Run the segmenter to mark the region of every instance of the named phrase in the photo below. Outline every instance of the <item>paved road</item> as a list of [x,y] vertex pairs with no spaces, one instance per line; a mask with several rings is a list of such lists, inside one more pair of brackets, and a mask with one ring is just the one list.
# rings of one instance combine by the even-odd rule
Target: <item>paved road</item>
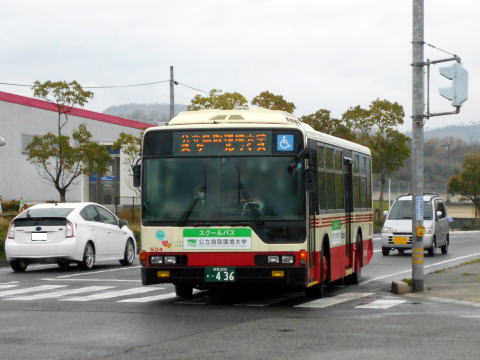
[[[312,301],[305,298],[301,292],[289,292],[265,293],[258,289],[234,294],[198,292],[192,300],[186,301],[174,297],[172,286],[141,287],[138,266],[122,267],[112,264],[97,267],[94,271],[86,272],[73,268],[65,273],[54,266],[34,266],[23,274],[14,274],[7,268],[0,269],[0,347],[1,359],[178,359],[317,359],[321,358],[348,359],[403,359],[407,356],[425,359],[477,359],[480,348],[480,313],[478,309],[399,297],[386,293],[391,279],[408,277],[411,265],[409,256],[400,256],[394,253],[386,258],[376,251],[373,261],[363,273],[363,282],[358,286],[335,285],[327,298]],[[426,271],[472,259],[471,254],[480,257],[480,233],[452,233],[450,252],[445,256],[426,257]]]

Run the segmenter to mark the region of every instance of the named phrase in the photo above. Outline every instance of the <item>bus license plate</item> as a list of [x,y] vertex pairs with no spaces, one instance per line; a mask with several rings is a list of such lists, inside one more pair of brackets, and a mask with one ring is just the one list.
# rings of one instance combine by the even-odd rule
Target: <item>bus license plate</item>
[[236,278],[236,276],[235,267],[206,267],[205,270],[205,281],[208,282],[235,282]]
[[408,241],[408,237],[396,236],[398,237],[394,237],[394,244],[397,245],[407,245]]

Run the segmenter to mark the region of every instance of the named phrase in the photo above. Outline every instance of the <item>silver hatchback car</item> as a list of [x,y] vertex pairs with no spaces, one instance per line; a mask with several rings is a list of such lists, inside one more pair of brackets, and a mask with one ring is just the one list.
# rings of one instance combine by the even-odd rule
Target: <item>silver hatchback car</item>
[[[382,254],[387,257],[392,249],[396,249],[401,253],[412,248],[412,194],[399,196],[396,200],[387,215],[382,231]],[[447,254],[449,245],[449,227],[446,209],[443,199],[437,194],[433,194],[426,193],[423,198],[424,216],[424,225],[426,229],[426,233],[423,239],[425,248],[430,256],[434,256],[439,246],[443,255]]]

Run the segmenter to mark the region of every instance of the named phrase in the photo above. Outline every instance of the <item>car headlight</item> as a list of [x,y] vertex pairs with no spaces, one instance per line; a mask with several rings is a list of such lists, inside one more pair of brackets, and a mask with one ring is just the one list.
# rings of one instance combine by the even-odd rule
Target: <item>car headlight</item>
[[426,234],[433,234],[433,227],[426,227],[425,232],[426,230]]
[[281,259],[281,262],[284,264],[292,264],[294,263],[294,259],[293,255],[283,255]]
[[150,259],[150,263],[153,264],[163,264],[163,256],[151,256]]
[[273,264],[278,264],[280,261],[280,257],[277,255],[269,255],[267,259],[268,263]]
[[383,233],[392,233],[392,228],[390,227],[383,227],[382,232]]
[[165,256],[165,264],[176,264],[176,256]]

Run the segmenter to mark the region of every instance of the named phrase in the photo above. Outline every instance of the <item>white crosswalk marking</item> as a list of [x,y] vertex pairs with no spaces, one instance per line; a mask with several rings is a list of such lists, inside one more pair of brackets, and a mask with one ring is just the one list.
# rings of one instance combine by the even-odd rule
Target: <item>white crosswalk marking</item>
[[368,303],[359,305],[354,308],[359,309],[387,309],[392,307],[406,302],[408,300],[401,300],[385,299],[381,299]]
[[336,296],[332,297],[323,298],[304,303],[294,307],[307,308],[324,308],[352,300],[372,295],[374,293],[344,293]]
[[143,293],[154,291],[158,290],[158,288],[137,287],[135,288],[131,288],[123,290],[113,291],[98,294],[94,294],[80,297],[76,297],[64,299],[59,299],[59,301],[78,301],[82,302],[95,300],[106,299],[117,297],[125,296]]
[[16,300],[29,301],[43,299],[58,298],[63,297],[69,295],[73,295],[81,293],[99,291],[113,288],[111,286],[90,286],[86,287],[74,289],[70,289],[44,293],[36,294],[27,296],[23,296],[4,299],[7,300]]
[[17,284],[7,284],[3,285],[0,285],[0,289],[6,289],[18,286]]
[[175,293],[168,293],[166,294],[154,295],[152,296],[136,298],[128,299],[118,301],[116,302],[123,303],[143,303],[161,300],[169,299],[177,297]]
[[37,292],[42,291],[51,290],[68,286],[69,285],[41,285],[41,286],[19,289],[10,290],[0,291],[0,296],[8,296],[27,293],[33,292]]

